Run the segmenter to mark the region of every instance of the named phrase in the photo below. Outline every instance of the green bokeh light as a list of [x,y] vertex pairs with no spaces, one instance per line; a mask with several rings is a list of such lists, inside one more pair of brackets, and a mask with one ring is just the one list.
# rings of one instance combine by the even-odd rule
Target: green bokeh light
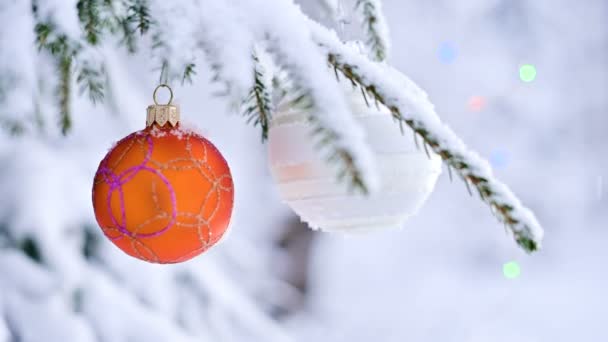
[[513,279],[518,278],[521,272],[519,264],[516,262],[508,262],[503,265],[503,272],[504,276],[508,279]]
[[535,80],[537,73],[535,66],[528,64],[521,66],[519,71],[520,77],[520,79],[524,82],[531,82]]

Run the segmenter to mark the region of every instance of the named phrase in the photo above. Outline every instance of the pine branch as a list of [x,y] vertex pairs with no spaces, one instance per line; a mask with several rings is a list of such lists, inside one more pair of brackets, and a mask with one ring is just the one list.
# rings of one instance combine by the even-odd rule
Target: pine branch
[[[388,108],[395,119],[406,124],[437,154],[468,183],[475,187],[484,202],[490,205],[491,209],[497,213],[499,219],[508,226],[518,244],[527,252],[533,252],[539,248],[543,233],[542,229],[531,211],[522,205],[512,192],[505,185],[494,178],[488,164],[475,153],[468,150],[462,141],[446,126],[441,124],[430,103],[426,102],[425,94],[411,82],[394,70],[384,68],[351,51],[339,41],[335,35],[315,22],[309,21],[314,40],[327,51],[329,64],[347,78],[362,88],[377,101]],[[401,82],[394,82],[396,77],[402,77]]]
[[321,109],[315,102],[309,90],[304,87],[290,74],[289,76],[293,82],[292,87],[287,91],[290,98],[287,102],[289,108],[295,108],[309,113],[307,118],[309,123],[316,148],[322,150],[326,151],[325,156],[326,162],[337,166],[337,179],[341,182],[345,182],[351,190],[357,191],[366,196],[371,192],[364,179],[363,175],[356,162],[352,151],[340,144],[341,138],[340,133],[323,122],[319,116]]
[[59,64],[59,72],[60,76],[57,91],[59,99],[60,118],[59,122],[61,130],[64,135],[67,135],[72,126],[72,122],[70,108],[71,86],[71,75],[72,57],[65,57],[60,59]]
[[[145,35],[149,30],[153,24],[153,20],[150,13],[149,0],[95,0],[102,1],[101,8],[107,13],[107,17],[101,20],[109,29],[110,33],[116,35],[120,35],[120,43],[126,47],[129,53],[135,53],[137,50],[137,42],[138,38],[137,33],[141,36]],[[116,2],[119,5],[115,6]]]
[[208,43],[204,41],[199,41],[199,48],[204,52],[207,57],[208,61],[208,65],[211,72],[211,81],[216,82],[223,83],[224,90],[218,95],[228,95],[230,87],[230,82],[222,77],[222,73],[224,66],[219,59],[218,59],[214,50]]
[[137,50],[137,46],[136,41],[138,37],[136,36],[137,28],[136,18],[131,10],[131,0],[102,0],[102,12],[106,14],[102,20],[110,33],[114,35],[119,35],[120,43],[126,47],[129,53],[135,53]]
[[308,119],[316,148],[321,151],[328,163],[336,166],[338,180],[347,184],[351,190],[367,195],[377,185],[374,178],[372,184],[368,184],[361,168],[361,163],[356,161],[354,147],[344,143],[345,139],[344,134],[331,125],[325,117],[334,114],[325,112],[325,108],[321,107],[315,100],[312,89],[303,78],[302,71],[290,63],[288,58],[277,47],[277,42],[271,42],[270,53],[275,56],[277,65],[284,71],[289,78],[291,87],[288,91],[289,101],[289,106],[309,113]]
[[269,70],[266,70],[261,64],[259,59],[255,53],[253,57],[255,63],[254,66],[254,84],[244,104],[244,114],[247,118],[247,122],[249,123],[253,122],[254,126],[260,126],[262,130],[262,142],[266,141],[268,137],[269,124],[271,119],[271,115],[273,108],[271,94],[272,84],[268,83],[269,78],[268,76]]
[[78,69],[77,76],[77,81],[80,85],[79,91],[81,95],[86,92],[88,95],[90,100],[95,104],[102,101],[104,98],[104,88],[106,83],[105,76],[105,69],[104,64],[96,65],[86,58]]
[[[98,27],[101,21],[98,0],[83,0],[78,3],[79,18],[84,19],[83,28],[87,37],[85,42],[76,41],[60,31],[51,19],[46,19],[42,22],[34,9],[35,19],[39,21],[35,27],[36,39],[40,50],[46,51],[53,57],[59,77],[56,93],[58,97],[59,113],[59,125],[63,134],[66,135],[70,130],[72,123],[70,106],[71,96],[71,73],[75,71],[77,75],[76,80],[80,87],[80,94],[87,92],[90,99],[94,104],[104,98],[105,70],[103,64],[94,62],[94,56],[90,55],[87,44],[99,43],[98,34],[102,34],[101,28],[97,27],[92,31],[87,30],[87,21],[92,20]],[[84,50],[84,57],[82,63],[74,63],[78,57],[82,57]]]
[[135,34],[136,30],[132,26],[130,21],[126,18],[117,18],[118,27],[122,34],[121,43],[126,46],[129,53],[134,53],[137,51],[137,47]]
[[[136,7],[140,17],[146,22],[144,31],[140,31],[142,35],[150,33],[152,52],[159,65],[159,83],[169,84],[174,81],[179,80],[183,84],[192,82],[192,78],[196,73],[196,67],[194,53],[196,49],[196,38],[191,35],[191,27],[197,25],[188,22],[187,18],[181,18],[174,20],[169,18],[180,6],[176,4],[167,5],[159,8],[152,9],[147,6],[151,5],[148,1],[136,0]],[[186,35],[186,39],[175,36],[181,34]]]
[[194,63],[190,63],[185,66],[182,78],[182,85],[186,83],[187,82],[192,85],[192,77],[197,74],[196,73],[196,66]]
[[365,33],[366,34],[365,43],[369,50],[371,58],[376,61],[384,61],[388,56],[390,48],[390,41],[387,24],[382,12],[382,0],[357,0],[355,7],[357,15]]
[[137,30],[139,30],[140,34],[143,35],[149,30],[152,24],[152,19],[150,14],[149,1],[147,0],[126,0],[127,8],[127,14],[126,21],[130,23],[134,23]]
[[[183,85],[187,82],[191,84],[192,82],[192,78],[196,73],[196,64],[191,62],[186,64],[183,68],[181,75],[180,75],[175,71],[171,71],[172,67],[168,57],[161,57],[160,66],[155,70],[159,70],[159,84],[168,84],[172,81],[177,79],[181,79],[181,84]],[[165,48],[164,44],[162,40],[158,40],[155,48]],[[217,81],[217,78],[213,79]]]
[[99,42],[102,29],[102,22],[100,16],[100,0],[78,0],[77,5],[78,17],[81,23],[87,42],[92,45],[97,45]]
[[32,7],[32,13],[37,23],[35,27],[36,40],[40,50],[45,50],[53,57],[59,76],[59,81],[56,89],[56,93],[58,97],[59,113],[59,125],[63,134],[66,135],[71,127],[70,99],[71,93],[71,77],[72,59],[80,48],[79,44],[70,40],[66,34],[61,33],[50,19],[46,18],[42,20],[39,15],[38,10],[38,2],[33,0]]
[[[353,116],[342,90],[326,67],[325,56],[320,52],[307,29],[307,18],[292,1],[269,1],[260,0],[243,2],[240,7],[253,13],[265,13],[256,23],[259,31],[263,31],[266,36],[264,43],[271,57],[279,75],[283,72],[290,79],[287,98],[282,103],[299,107],[307,113],[311,128],[311,143],[316,145],[319,156],[328,161],[329,165],[351,190],[365,194],[372,193],[379,188],[380,184],[373,153],[365,138],[365,131]],[[289,25],[282,25],[281,21],[267,20],[268,16],[279,15],[289,19]]]
[[338,181],[345,182],[354,190],[358,190],[363,194],[368,195],[370,192],[361,172],[356,164],[352,152],[346,148],[339,146],[338,142],[340,137],[336,131],[328,128],[320,121],[318,117],[314,115],[309,115],[309,121],[313,129],[313,135],[318,138],[317,148],[322,148],[325,146],[331,146],[331,151],[326,160],[330,163],[338,165]]
[[363,194],[368,195],[370,191],[365,181],[361,171],[355,162],[355,158],[351,150],[348,149],[338,142],[342,140],[339,132],[322,122],[318,115],[322,109],[315,103],[309,89],[301,86],[296,80],[295,88],[290,90],[290,94],[295,94],[295,98],[291,100],[289,106],[292,108],[298,108],[309,113],[308,120],[312,128],[312,134],[315,139],[315,148],[329,151],[326,154],[326,161],[337,166],[337,177],[339,181],[346,182],[352,190],[358,191]]
[[51,54],[55,60],[55,64],[59,75],[59,83],[56,90],[59,100],[59,123],[61,130],[64,135],[68,133],[71,126],[70,99],[71,93],[71,77],[72,60],[80,48],[79,44],[71,41],[66,35],[57,32],[55,25],[49,22],[43,22],[36,25],[35,29],[38,45],[41,50],[45,50]]

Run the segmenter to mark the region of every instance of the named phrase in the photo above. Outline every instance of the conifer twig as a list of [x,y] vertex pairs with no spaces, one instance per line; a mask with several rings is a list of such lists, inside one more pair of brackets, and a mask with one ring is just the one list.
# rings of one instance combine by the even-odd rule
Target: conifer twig
[[253,122],[254,126],[258,126],[259,125],[262,131],[261,136],[263,142],[267,140],[270,121],[273,108],[271,93],[272,85],[271,83],[272,79],[270,73],[260,61],[260,60],[255,52],[252,57],[254,60],[254,84],[250,91],[247,99],[244,104],[244,114],[247,118],[247,122]]
[[71,113],[70,108],[71,86],[71,78],[72,60],[74,56],[80,48],[78,44],[73,42],[67,35],[59,32],[53,22],[38,22],[35,28],[37,42],[41,50],[45,50],[51,54],[55,60],[55,64],[59,75],[59,80],[56,92],[59,99],[59,125],[63,134],[66,135],[69,131],[71,127]]
[[87,42],[92,45],[97,45],[99,42],[102,29],[102,25],[99,10],[100,0],[79,0],[77,3],[77,8],[78,16],[82,26]]
[[[497,213],[499,219],[508,226],[518,244],[527,252],[532,252],[540,248],[543,232],[533,213],[527,208],[523,206],[507,186],[494,178],[488,164],[475,153],[468,150],[462,141],[446,126],[441,124],[432,106],[426,99],[426,95],[414,84],[396,71],[372,62],[348,48],[332,32],[309,20],[313,38],[327,53],[329,65],[341,72],[344,76],[365,89],[367,93],[390,110],[394,118],[404,123],[424,140],[423,144],[427,145],[463,178],[466,184],[475,187],[483,200]],[[394,82],[397,77],[402,82]]]
[[71,86],[71,75],[72,57],[61,57],[59,63],[59,73],[60,71],[59,84],[57,90],[59,98],[60,129],[65,136],[71,128],[72,122],[70,108]]
[[102,101],[104,98],[104,90],[106,82],[105,77],[105,68],[103,63],[95,63],[89,59],[84,59],[81,64],[77,68],[77,75],[76,82],[81,85],[79,88],[80,94],[87,93],[91,102],[95,104]]
[[364,41],[369,51],[370,57],[376,61],[384,61],[388,56],[390,48],[390,41],[388,29],[382,10],[382,0],[357,0],[355,7],[357,16],[363,28],[363,30],[366,36]]
[[270,51],[276,58],[278,67],[285,71],[291,82],[291,89],[289,89],[289,99],[290,107],[299,109],[309,113],[308,118],[312,134],[315,139],[315,147],[321,151],[328,163],[335,165],[337,169],[338,180],[346,182],[350,189],[367,195],[378,187],[376,176],[365,175],[360,161],[356,158],[355,153],[368,154],[369,150],[358,150],[344,143],[344,133],[331,125],[327,117],[333,113],[327,113],[315,100],[313,91],[304,79],[300,69],[289,63],[289,58],[278,49],[274,49]]
[[126,0],[127,14],[125,20],[130,23],[134,23],[137,30],[143,35],[149,30],[152,25],[152,19],[150,13],[149,0]]

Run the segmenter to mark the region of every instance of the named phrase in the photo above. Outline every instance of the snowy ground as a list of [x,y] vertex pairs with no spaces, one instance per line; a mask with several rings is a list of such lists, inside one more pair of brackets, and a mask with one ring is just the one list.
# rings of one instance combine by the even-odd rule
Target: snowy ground
[[[608,5],[607,1],[525,0],[385,0],[385,6],[394,46],[389,62],[408,75],[427,91],[440,116],[473,148],[492,161],[497,175],[534,211],[546,230],[543,250],[532,255],[523,254],[480,200],[469,197],[463,182],[442,176],[426,206],[399,231],[352,237],[315,233],[310,270],[310,286],[305,309],[280,324],[298,341],[561,342],[561,341],[608,341],[608,267],[608,173],[605,158],[608,99]],[[213,87],[206,84],[207,76],[201,70],[193,85],[174,89],[185,116],[222,150],[234,173],[236,192],[235,215],[230,234],[217,249],[189,266],[197,269],[209,297],[200,302],[215,330],[203,328],[201,322],[186,322],[177,329],[154,314],[176,311],[184,300],[168,294],[169,272],[126,259],[106,242],[104,264],[111,270],[107,279],[95,273],[91,308],[83,308],[89,320],[116,315],[116,307],[107,303],[129,303],[108,284],[124,276],[125,294],[137,295],[139,302],[151,303],[150,318],[144,315],[132,329],[159,325],[166,334],[149,336],[160,341],[180,329],[208,340],[262,341],[255,336],[278,336],[272,325],[241,299],[262,303],[254,289],[271,287],[263,282],[281,262],[268,247],[291,212],[280,201],[268,171],[265,146],[259,144],[259,133],[236,114],[228,114],[224,100],[212,96]],[[66,226],[76,230],[78,222],[93,222],[89,190],[95,168],[111,143],[142,126],[157,76],[145,62],[126,59],[110,49],[104,52],[112,63],[115,104],[121,109],[92,108],[85,99],[77,101],[74,134],[64,141],[0,139],[0,219],[40,234]],[[18,289],[0,293],[0,316],[7,320],[9,328],[0,322],[0,341],[4,342],[7,329],[38,314],[36,305],[28,308],[23,297],[38,292],[17,280],[21,275],[2,253],[0,289]],[[56,264],[52,263],[63,285],[82,282],[81,263]],[[519,80],[519,66],[533,63],[538,71],[536,80],[528,84]],[[522,273],[516,280],[503,277],[503,263],[518,261]],[[46,252],[60,261],[64,241],[55,241]],[[90,323],[62,321],[65,330],[86,330]],[[468,105],[472,96],[482,96],[486,103],[479,112]],[[51,322],[32,319],[32,336]],[[124,340],[146,336],[125,329]],[[50,317],[60,305],[54,302],[44,314]],[[191,306],[180,307],[195,315],[202,309]],[[20,317],[4,317],[7,311],[22,313]],[[250,323],[237,326],[230,324],[233,319]],[[81,342],[94,337],[78,333]],[[122,313],[126,318],[132,311],[129,305]],[[103,330],[111,337],[116,326]],[[245,289],[232,291],[231,283]]]

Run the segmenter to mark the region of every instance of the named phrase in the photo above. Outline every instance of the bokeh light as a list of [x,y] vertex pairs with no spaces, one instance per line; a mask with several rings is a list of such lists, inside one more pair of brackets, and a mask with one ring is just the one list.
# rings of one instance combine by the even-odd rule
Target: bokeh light
[[450,64],[454,62],[456,60],[457,56],[457,50],[453,43],[448,42],[444,42],[440,44],[438,51],[438,57],[441,62],[446,64]]
[[509,162],[509,156],[507,152],[503,150],[499,149],[497,149],[492,151],[489,157],[489,160],[493,168],[499,169],[507,166]]
[[521,66],[519,71],[520,79],[524,82],[531,82],[535,80],[537,73],[535,66],[528,64],[524,64],[526,65]]
[[471,96],[468,102],[468,106],[469,110],[475,112],[479,112],[483,110],[485,108],[486,104],[486,100],[484,97],[480,96]]
[[514,279],[519,277],[521,272],[520,266],[517,262],[511,261],[512,262],[508,262],[503,265],[503,275],[508,279]]

